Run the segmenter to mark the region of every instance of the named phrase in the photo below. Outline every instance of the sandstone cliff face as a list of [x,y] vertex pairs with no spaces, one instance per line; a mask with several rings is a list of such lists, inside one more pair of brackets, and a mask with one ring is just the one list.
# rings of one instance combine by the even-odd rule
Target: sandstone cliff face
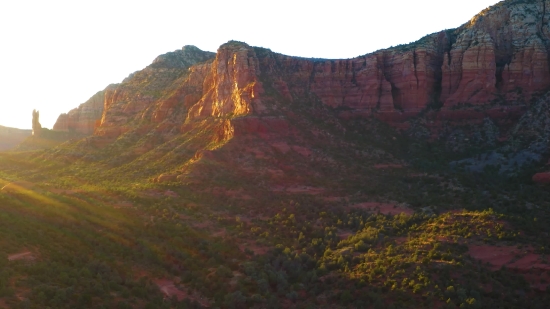
[[387,112],[399,110],[416,112],[426,107],[437,93],[441,77],[441,66],[445,49],[449,44],[450,39],[447,33],[443,32],[426,37],[418,46],[409,46],[399,49],[389,49],[353,59],[345,60],[314,60],[295,58],[264,51],[265,56],[260,61],[262,70],[269,76],[273,76],[275,88],[291,101],[302,100],[308,96],[314,95],[324,104],[334,108],[343,107],[363,111],[368,113],[372,110]]
[[201,51],[189,46],[179,51],[160,56],[149,67],[132,75],[121,84],[106,89],[93,105],[103,107],[101,118],[91,112],[102,108],[80,109],[60,118],[55,128],[64,129],[75,127],[88,134],[95,128],[95,135],[111,139],[139,127],[141,132],[162,133],[166,139],[189,131],[196,122],[212,118],[224,128],[236,117],[268,115],[279,109],[306,103],[320,103],[340,112],[341,117],[362,117],[372,115],[391,122],[401,121],[429,107],[441,107],[442,111],[431,117],[435,119],[462,119],[492,117],[508,117],[510,113],[490,110],[479,115],[479,111],[469,111],[468,106],[503,107],[523,105],[550,87],[550,4],[550,0],[535,1],[504,1],[482,12],[459,28],[429,35],[414,43],[384,50],[352,59],[340,60],[305,59],[278,54],[262,48],[253,48],[243,43],[233,42],[222,45],[216,54]]
[[189,111],[188,117],[190,120],[198,118],[202,118],[211,116],[219,118],[224,117],[234,117],[246,115],[254,109],[261,109],[258,94],[262,92],[262,86],[258,79],[260,72],[258,59],[253,49],[245,44],[231,42],[221,46],[213,63],[209,72],[204,81],[203,96]]
[[66,114],[61,114],[54,125],[53,130],[57,131],[74,132],[89,135],[93,134],[97,120],[100,119],[103,112],[103,108],[105,93],[105,91],[99,91],[87,101],[76,108],[70,111]]
[[441,106],[445,109],[453,109],[458,105],[489,105],[499,98],[513,104],[528,102],[534,95],[550,88],[550,73],[549,60],[550,34],[548,30],[550,18],[550,0],[529,2],[503,2],[483,12],[461,27],[452,31],[445,31],[427,36],[416,43],[380,51],[365,56],[347,60],[308,60],[266,52],[266,56],[260,59],[261,70],[273,78],[275,87],[285,98],[295,101],[313,94],[324,104],[333,107],[343,107],[367,114],[371,111],[408,113],[415,114],[429,106]]
[[[197,63],[206,61],[214,57],[213,53],[203,51],[193,46],[185,46],[180,50],[167,53],[156,58],[151,65],[143,70],[132,74],[120,84],[110,85],[104,90],[97,93],[85,103],[65,114],[60,115],[53,129],[59,131],[72,131],[89,135],[93,134],[96,128],[102,128],[98,131],[98,135],[114,136],[119,134],[124,130],[120,127],[137,112],[143,112],[149,105],[163,97],[166,91],[170,91],[169,87],[172,82],[186,74],[188,68]],[[166,113],[170,109],[164,109]],[[156,117],[162,118],[162,114]]]
[[[160,56],[148,67],[133,74],[121,84],[105,92],[104,111],[95,135],[109,137],[115,137],[127,131],[132,127],[150,120],[157,123],[170,118],[167,122],[182,122],[187,110],[181,107],[195,103],[197,87],[201,84],[203,77],[201,66],[190,68],[192,65],[211,60],[215,55],[214,53],[202,51],[193,46],[186,46],[181,50]],[[165,127],[164,131],[175,129],[175,125]]]
[[459,103],[485,104],[498,94],[509,100],[529,100],[533,94],[547,89],[550,85],[549,49],[550,45],[550,33],[548,29],[550,0],[525,2],[513,1],[502,2],[480,13],[469,22],[455,31],[457,37],[451,50],[445,54],[445,60],[443,66],[442,101],[446,107],[451,107]]

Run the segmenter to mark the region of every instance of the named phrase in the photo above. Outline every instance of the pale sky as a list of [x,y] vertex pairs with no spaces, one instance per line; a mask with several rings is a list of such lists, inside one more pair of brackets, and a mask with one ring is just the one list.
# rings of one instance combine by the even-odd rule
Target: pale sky
[[224,1],[184,0],[176,1],[160,0],[150,1],[94,0],[70,1],[48,0],[0,0],[0,125],[30,129],[33,109],[39,109],[43,127],[51,128],[60,113],[69,111],[111,83],[118,83],[131,73],[144,68],[158,55],[178,49],[185,45],[194,45],[203,50],[214,51],[222,44],[230,40],[244,41],[250,45],[266,47],[276,52],[297,56],[323,58],[350,58],[392,46],[411,42],[431,33],[460,26],[480,11],[498,2],[497,0],[397,0],[393,1],[353,0],[325,1],[279,0],[275,1],[247,0]]

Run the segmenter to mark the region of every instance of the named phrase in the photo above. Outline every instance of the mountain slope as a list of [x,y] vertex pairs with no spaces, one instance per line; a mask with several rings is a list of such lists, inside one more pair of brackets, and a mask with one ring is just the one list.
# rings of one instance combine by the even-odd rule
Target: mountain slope
[[[341,108],[344,117],[369,115],[373,113],[383,119],[396,121],[418,114],[421,110],[431,107],[441,107],[448,112],[439,114],[444,118],[471,118],[471,113],[451,112],[466,106],[481,106],[485,109],[506,106],[512,112],[550,88],[550,39],[548,1],[504,1],[476,15],[471,21],[456,29],[444,31],[427,36],[414,43],[384,50],[352,59],[340,60],[306,59],[286,56],[263,50],[254,56],[259,72],[271,80],[273,88],[284,98],[297,102],[314,99],[333,108]],[[139,98],[137,88],[126,88],[112,91],[103,101],[105,106],[109,106],[103,118],[103,128],[117,123],[119,127],[151,105],[164,105],[163,109],[172,108],[163,96],[168,96],[172,88],[167,88],[173,79],[154,75],[155,64],[138,74],[143,77],[131,77],[122,85],[140,85],[144,78],[156,80],[158,84],[149,84],[147,93],[141,93]],[[185,109],[196,103],[206,92],[199,86],[206,77],[199,73],[209,69],[198,66],[193,69],[193,95],[185,97]],[[184,71],[188,66],[212,56],[206,56],[193,46],[194,55],[185,55],[185,50],[169,57],[191,57],[183,66],[173,65],[180,62],[166,62],[163,66]],[[109,107],[121,114],[116,117],[110,117]],[[165,112],[159,110],[155,116],[157,123]],[[494,111],[488,114],[496,118],[503,118]],[[124,91],[125,100],[117,98]],[[142,118],[151,119],[152,115],[142,115]],[[135,102],[127,104],[131,96]],[[182,96],[171,100],[184,100]]]
[[[109,87],[74,112],[67,130],[86,130],[86,135],[45,150],[0,154],[0,237],[3,241],[0,278],[0,306],[46,308],[360,308],[549,308],[547,255],[550,247],[550,192],[523,176],[502,177],[493,167],[472,175],[448,163],[505,148],[504,157],[534,147],[547,148],[548,66],[546,1],[505,1],[485,11],[460,28],[430,35],[417,42],[346,60],[307,59],[287,56],[232,40],[222,45],[214,55],[191,47],[159,57],[148,67]],[[91,122],[91,105],[101,110],[101,117]]]
[[13,148],[23,141],[27,137],[31,136],[33,130],[24,130],[0,126],[0,151],[4,151]]

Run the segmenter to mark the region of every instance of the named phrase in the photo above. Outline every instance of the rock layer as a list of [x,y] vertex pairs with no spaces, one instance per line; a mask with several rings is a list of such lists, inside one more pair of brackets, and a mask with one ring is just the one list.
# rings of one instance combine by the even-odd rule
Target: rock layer
[[72,110],[65,114],[61,114],[54,125],[53,130],[58,131],[73,132],[90,135],[93,134],[95,126],[97,125],[97,120],[102,117],[105,91],[99,91],[87,101],[79,106],[79,107]]
[[[542,92],[550,88],[550,28],[548,24],[550,17],[550,0],[528,2],[504,1],[482,12],[461,27],[429,35],[414,43],[379,51],[352,59],[338,60],[308,59],[281,55],[262,48],[254,48],[240,42],[230,42],[221,46],[216,54],[201,51],[194,47],[186,46],[182,50],[160,56],[147,68],[131,75],[122,84],[109,87],[76,110],[61,116],[54,130],[76,130],[88,134],[95,130],[96,137],[114,138],[139,126],[141,132],[153,131],[169,136],[185,133],[198,121],[211,117],[228,120],[248,115],[266,115],[274,111],[274,106],[291,106],[320,103],[339,112],[343,118],[374,115],[389,122],[402,121],[427,109],[442,109],[445,118],[454,118],[472,114],[463,110],[471,106],[500,107],[524,105]],[[486,113],[498,118],[502,113]]]

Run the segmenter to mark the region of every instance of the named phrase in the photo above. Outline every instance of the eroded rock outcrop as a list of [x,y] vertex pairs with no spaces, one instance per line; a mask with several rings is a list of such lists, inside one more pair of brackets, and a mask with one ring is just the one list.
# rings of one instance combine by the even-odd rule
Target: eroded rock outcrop
[[165,54],[157,57],[150,66],[129,76],[123,83],[105,91],[104,110],[95,135],[110,138],[116,137],[142,122],[152,121],[156,123],[165,122],[158,129],[165,133],[176,133],[186,117],[188,107],[193,104],[201,97],[202,85],[204,78],[204,65],[198,64],[213,61],[214,53],[203,51],[193,46],[185,46],[181,50]]
[[550,1],[519,2],[504,1],[480,13],[469,22],[455,31],[456,39],[450,51],[446,53],[443,68],[442,94],[441,99],[445,107],[451,107],[460,103],[467,104],[486,104],[498,97],[513,100],[526,101],[539,91],[547,90],[550,85],[549,50],[550,44],[550,34],[548,22],[550,18],[550,12],[545,8],[550,7]]
[[35,110],[33,110],[32,115],[32,135],[35,136],[39,137],[42,129],[42,127],[39,121],[39,111]]
[[[97,125],[98,121],[101,117],[103,112],[103,108],[106,90],[98,92],[87,101],[79,106],[79,107],[72,110],[65,114],[61,114],[54,125],[52,130],[59,131],[72,132],[89,135],[93,134],[94,130]],[[114,86],[109,86],[108,89]]]
[[[66,130],[74,129],[89,133],[95,130],[95,136],[103,139],[102,146],[128,132],[154,135],[140,153],[146,152],[153,148],[157,140],[166,141],[200,126],[218,132],[212,142],[217,144],[239,132],[233,129],[236,118],[273,116],[282,109],[305,104],[322,104],[337,111],[342,119],[373,115],[392,123],[401,122],[427,109],[442,110],[428,114],[435,122],[473,119],[480,124],[485,117],[496,118],[517,119],[524,109],[519,108],[550,87],[550,9],[550,0],[528,2],[504,1],[482,12],[459,28],[431,34],[414,43],[394,47],[351,59],[335,60],[297,58],[279,54],[263,48],[255,48],[239,42],[230,42],[221,46],[216,54],[202,51],[189,45],[180,50],[160,56],[148,67],[129,76],[123,83],[109,87],[76,111],[60,117],[55,129]],[[209,126],[200,122],[208,119],[215,119]]]
[[300,101],[312,95],[328,106],[346,108],[369,114],[369,111],[409,113],[413,115],[430,106],[440,106],[447,110],[454,110],[458,105],[521,104],[527,102],[536,94],[550,88],[550,72],[549,61],[550,33],[548,24],[550,13],[545,7],[550,7],[550,0],[529,3],[506,1],[487,9],[456,30],[444,31],[430,35],[414,43],[385,50],[348,60],[326,60],[304,59],[276,54],[266,51],[260,60],[262,72],[266,72],[273,80],[274,86],[282,96],[290,101]]
[[[148,108],[153,103],[165,98],[166,93],[172,94],[169,85],[187,73],[187,69],[197,63],[206,61],[214,57],[215,53],[205,52],[193,46],[185,46],[180,50],[167,53],[156,58],[151,65],[143,70],[133,73],[120,84],[114,84],[109,86],[104,90],[97,93],[86,102],[66,114],[60,115],[53,129],[59,131],[73,131],[84,134],[90,135],[94,133],[96,128],[101,128],[96,134],[104,136],[116,136],[125,131],[123,127],[128,120],[133,119],[136,113],[151,112]],[[163,119],[170,113],[170,106],[164,106],[163,111],[156,114],[156,120]],[[193,101],[192,98],[183,99],[187,101]]]

